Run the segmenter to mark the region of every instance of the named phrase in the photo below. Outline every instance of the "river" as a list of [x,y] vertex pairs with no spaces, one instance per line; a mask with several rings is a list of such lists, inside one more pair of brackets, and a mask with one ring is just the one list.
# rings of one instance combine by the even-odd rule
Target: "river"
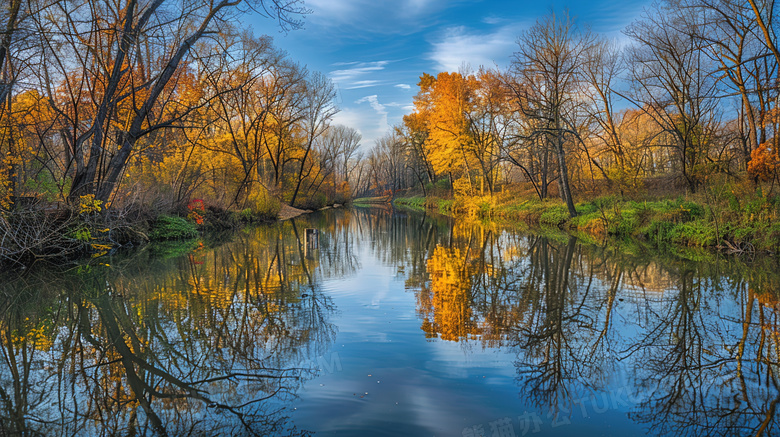
[[779,435],[780,266],[772,257],[748,260],[667,250],[656,251],[632,242],[597,244],[555,232],[543,234],[410,212],[378,209],[330,210],[202,241],[148,246],[132,254],[103,257],[83,265],[60,270],[34,268],[23,275],[0,277],[0,330],[3,360],[0,364],[0,429],[2,435],[142,435],[567,436]]

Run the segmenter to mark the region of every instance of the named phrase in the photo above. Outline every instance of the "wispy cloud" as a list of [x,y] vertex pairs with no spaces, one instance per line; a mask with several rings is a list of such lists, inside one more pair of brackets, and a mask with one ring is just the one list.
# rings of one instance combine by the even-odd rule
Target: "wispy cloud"
[[385,68],[391,61],[384,61],[364,62],[359,62],[339,63],[334,65],[352,66],[352,68],[342,69],[331,71],[329,75],[333,81],[343,86],[348,87],[350,83],[367,74],[384,70]]
[[372,87],[377,86],[382,84],[382,82],[378,80],[363,80],[359,81],[356,81],[345,87],[345,89],[358,89]]
[[377,95],[370,95],[359,99],[355,103],[359,105],[367,102],[374,111],[374,116],[370,116],[370,122],[366,119],[366,126],[361,129],[366,140],[370,140],[373,141],[381,137],[391,129],[388,122],[388,112],[386,106],[380,103]]
[[410,90],[411,88],[412,87],[408,84],[397,84],[393,86],[404,90]]
[[507,64],[512,55],[517,37],[521,29],[520,25],[515,24],[498,28],[494,32],[482,33],[472,31],[465,27],[452,27],[445,30],[437,40],[431,43],[432,49],[427,55],[428,59],[434,62],[435,67],[440,71],[457,71],[464,65],[469,65],[473,70],[480,66],[491,67],[495,65],[503,66]]
[[[438,24],[437,18],[441,12],[458,4],[466,4],[471,0],[397,0],[384,2],[373,0],[306,0],[306,6],[312,10],[312,14],[307,17],[307,21],[353,37],[363,38],[368,34],[406,34],[414,33]],[[361,32],[354,32],[358,27]]]

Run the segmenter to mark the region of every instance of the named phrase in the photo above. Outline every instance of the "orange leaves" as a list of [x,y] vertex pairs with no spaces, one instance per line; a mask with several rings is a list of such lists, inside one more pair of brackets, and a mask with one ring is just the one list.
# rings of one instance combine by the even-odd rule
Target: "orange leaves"
[[442,339],[456,341],[461,338],[474,334],[478,331],[476,324],[473,320],[470,298],[471,294],[471,280],[466,267],[465,258],[458,249],[450,249],[438,246],[428,261],[427,269],[431,277],[431,289],[432,293],[430,305],[423,305],[433,314],[425,314],[425,319],[423,327],[429,334],[440,333]]
[[404,122],[411,131],[427,130],[429,140],[426,148],[435,172],[440,174],[450,172],[457,168],[461,162],[462,148],[471,141],[468,128],[466,113],[471,110],[474,90],[479,84],[474,76],[464,77],[458,73],[441,72],[435,77],[424,73],[419,83],[420,91],[415,99],[415,113],[404,118]]
[[754,177],[764,181],[768,181],[773,179],[777,174],[779,168],[780,170],[780,157],[778,157],[778,153],[772,149],[768,143],[762,143],[759,147],[751,152],[751,159],[748,165],[748,172]]

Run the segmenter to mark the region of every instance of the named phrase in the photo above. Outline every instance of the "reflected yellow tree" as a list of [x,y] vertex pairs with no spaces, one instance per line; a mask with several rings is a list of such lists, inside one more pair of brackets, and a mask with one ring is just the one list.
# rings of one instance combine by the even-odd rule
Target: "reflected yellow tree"
[[471,279],[465,257],[458,249],[448,249],[438,245],[428,262],[428,270],[431,280],[429,292],[417,294],[420,301],[418,307],[423,319],[422,329],[426,332],[426,337],[435,337],[440,334],[443,340],[457,340],[475,335],[479,333],[471,311]]

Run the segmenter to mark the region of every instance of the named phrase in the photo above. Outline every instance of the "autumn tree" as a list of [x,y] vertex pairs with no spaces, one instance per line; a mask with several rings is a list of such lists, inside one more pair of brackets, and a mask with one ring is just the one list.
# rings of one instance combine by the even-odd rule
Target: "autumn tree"
[[420,90],[415,99],[415,111],[404,117],[404,123],[398,132],[406,138],[406,154],[409,165],[423,189],[426,183],[435,181],[437,175],[448,175],[460,188],[461,194],[492,193],[495,188],[498,166],[500,162],[500,146],[506,135],[508,103],[509,99],[497,72],[482,69],[475,75],[441,72],[436,77],[426,74],[421,75],[419,84]]
[[471,140],[465,114],[470,111],[471,78],[464,78],[461,74],[443,72],[438,74],[435,78],[429,75],[423,75],[419,84],[421,98],[417,99],[415,105],[420,107],[420,113],[425,114],[428,133],[428,154],[434,171],[439,174],[447,174],[451,175],[455,172],[467,176],[471,185],[469,160],[466,151],[466,147]]
[[262,100],[263,94],[262,90],[264,77],[272,74],[273,66],[279,64],[282,58],[281,54],[271,46],[270,37],[255,37],[247,32],[241,34],[221,35],[220,42],[201,63],[201,74],[213,98],[209,106],[215,132],[213,138],[203,144],[204,148],[231,156],[237,165],[229,167],[240,168],[240,175],[229,205],[236,205],[243,208],[255,185],[258,181],[259,168],[266,153],[264,145],[265,137],[268,133],[266,128],[267,120],[273,116]]
[[263,76],[262,81],[259,85],[259,107],[263,109],[262,128],[262,143],[265,150],[265,157],[260,168],[260,172],[264,181],[280,193],[285,187],[285,169],[296,160],[296,151],[297,145],[294,140],[293,134],[296,128],[302,121],[305,115],[305,111],[308,70],[296,63],[288,59],[282,59],[272,67],[268,74]]
[[477,163],[481,172],[480,185],[480,192],[484,192],[484,185],[487,185],[488,193],[493,193],[496,186],[498,174],[497,170],[501,160],[500,147],[508,140],[509,132],[509,118],[511,94],[506,89],[498,72],[482,68],[475,77],[474,88],[471,95],[472,104],[469,111],[465,112],[470,139],[467,149],[469,153]]
[[19,152],[16,142],[17,132],[13,115],[14,88],[26,69],[29,46],[31,42],[27,40],[31,33],[27,27],[33,3],[22,0],[10,0],[0,7],[0,209],[13,206],[16,194],[19,166]]
[[[185,69],[193,61],[193,50],[204,37],[218,31],[244,7],[255,8],[278,21],[284,29],[299,27],[296,15],[305,11],[299,3],[272,0],[249,3],[225,0],[180,5],[160,0],[145,3],[134,0],[125,0],[115,4],[91,1],[57,2],[37,15],[36,22],[45,50],[45,68],[40,78],[40,85],[65,121],[59,132],[68,169],[67,174],[72,175],[71,198],[93,193],[100,200],[108,200],[121,181],[130,157],[162,130],[179,126],[186,112],[178,104],[177,84]],[[57,89],[51,84],[61,84]]]

